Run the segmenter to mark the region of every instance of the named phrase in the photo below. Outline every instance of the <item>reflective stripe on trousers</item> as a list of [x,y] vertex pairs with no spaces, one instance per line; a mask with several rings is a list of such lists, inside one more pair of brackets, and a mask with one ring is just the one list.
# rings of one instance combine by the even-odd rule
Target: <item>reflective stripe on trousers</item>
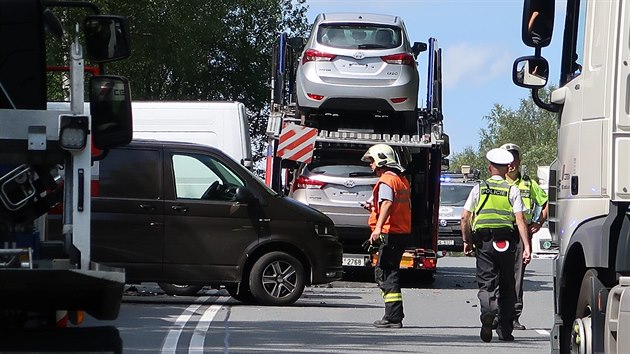
[[387,293],[383,292],[383,299],[385,303],[394,302],[402,302],[402,293],[398,292],[399,293]]

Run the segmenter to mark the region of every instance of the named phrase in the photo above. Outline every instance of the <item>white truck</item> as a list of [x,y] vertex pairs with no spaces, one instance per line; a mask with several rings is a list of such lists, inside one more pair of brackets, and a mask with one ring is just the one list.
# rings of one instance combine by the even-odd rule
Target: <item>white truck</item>
[[[559,253],[554,265],[554,322],[551,337],[551,348],[554,353],[627,353],[630,348],[630,111],[630,65],[630,7],[628,1],[592,0],[567,0],[566,11],[558,11],[563,15],[562,60],[557,64],[560,68],[559,87],[552,92],[549,102],[543,101],[537,92],[549,79],[549,64],[540,51],[550,43],[553,29],[555,0],[524,0],[522,39],[526,45],[535,48],[535,55],[518,58],[514,63],[513,80],[517,86],[532,89],[532,98],[539,107],[558,113],[558,156],[550,168],[549,189],[549,228],[554,242],[559,245]],[[529,76],[543,77],[542,81],[530,80]]]
[[132,107],[134,134],[135,138],[197,143],[218,148],[246,167],[252,169],[252,156],[248,115],[244,104],[239,102],[214,101],[133,101]]
[[[91,143],[103,150],[127,143],[131,138],[131,112],[128,80],[117,76],[93,76],[88,86],[91,104],[90,112],[84,112],[84,69],[83,48],[72,24],[67,54],[71,108],[64,112],[47,110],[46,49],[45,28],[54,36],[64,37],[64,29],[52,10],[82,7],[98,14],[81,17],[87,57],[103,69],[103,63],[125,58],[129,55],[128,28],[125,17],[99,15],[97,7],[89,3],[43,2],[39,0],[0,0],[0,241],[0,312],[3,328],[0,352],[41,352],[45,351],[68,352],[122,352],[122,343],[115,327],[63,327],[80,324],[84,311],[98,320],[114,320],[118,315],[125,279],[124,271],[90,262],[90,187]],[[35,232],[34,220],[59,203],[64,205],[64,241],[48,242]],[[65,177],[62,182],[57,171],[65,168]]]

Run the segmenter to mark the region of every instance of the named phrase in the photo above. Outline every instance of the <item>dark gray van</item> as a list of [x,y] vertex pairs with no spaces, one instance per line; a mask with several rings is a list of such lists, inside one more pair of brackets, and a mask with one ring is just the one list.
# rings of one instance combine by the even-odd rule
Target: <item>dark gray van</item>
[[223,285],[233,297],[241,301],[270,305],[289,305],[301,296],[305,285],[327,283],[342,278],[342,251],[333,222],[325,215],[292,199],[283,197],[270,189],[257,177],[219,150],[201,145],[147,140],[133,142],[126,146],[112,149],[98,165],[98,197],[92,198],[92,256],[95,261],[126,269],[127,283],[158,282],[166,293],[174,295],[193,295],[206,285],[216,287]]

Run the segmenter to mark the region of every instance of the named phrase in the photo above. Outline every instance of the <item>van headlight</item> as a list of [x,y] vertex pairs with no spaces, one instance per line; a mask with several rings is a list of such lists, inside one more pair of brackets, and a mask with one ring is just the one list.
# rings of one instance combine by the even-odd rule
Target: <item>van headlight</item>
[[324,237],[328,237],[337,238],[336,230],[334,225],[330,224],[314,224],[315,233],[319,236]]

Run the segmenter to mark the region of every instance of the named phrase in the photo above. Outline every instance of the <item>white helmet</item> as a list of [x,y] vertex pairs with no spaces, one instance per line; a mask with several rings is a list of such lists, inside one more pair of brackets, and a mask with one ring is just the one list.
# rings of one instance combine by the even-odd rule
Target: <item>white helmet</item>
[[385,144],[376,144],[369,148],[363,156],[361,160],[365,162],[370,162],[370,158],[373,159],[377,167],[384,167],[393,168],[399,170],[400,172],[404,172],[404,168],[400,165],[397,159],[396,155],[394,151],[389,145]]
[[510,151],[516,151],[520,156],[521,150],[521,149],[518,145],[511,143],[508,143],[504,144],[499,148]]

